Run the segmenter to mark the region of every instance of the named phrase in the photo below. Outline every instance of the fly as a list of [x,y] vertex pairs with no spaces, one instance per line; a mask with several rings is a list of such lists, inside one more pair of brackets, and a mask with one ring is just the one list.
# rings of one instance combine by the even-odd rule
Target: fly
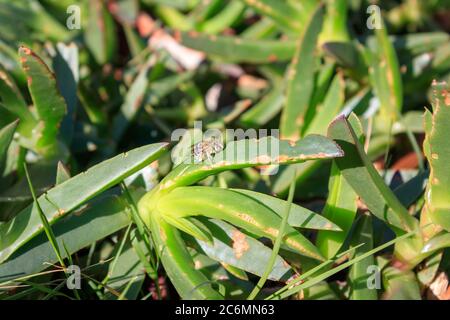
[[218,139],[213,137],[214,138],[209,138],[202,141],[192,146],[192,154],[194,157],[194,161],[195,163],[202,162],[207,159],[211,164],[212,160],[212,156],[218,153],[223,150],[223,146],[222,142]]

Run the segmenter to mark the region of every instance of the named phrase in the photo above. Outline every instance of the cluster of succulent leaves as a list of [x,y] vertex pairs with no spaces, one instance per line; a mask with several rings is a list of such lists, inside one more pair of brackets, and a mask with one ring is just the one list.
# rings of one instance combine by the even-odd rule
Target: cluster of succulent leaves
[[[367,15],[368,1],[358,0],[125,0],[0,1],[0,298],[5,299],[156,299],[160,298],[207,299],[419,299],[430,296],[430,285],[450,269],[450,147],[447,140],[450,120],[450,38],[437,19],[447,9],[443,1],[381,1],[382,17]],[[170,155],[172,130],[192,127],[195,120],[202,120],[205,128],[280,129],[280,137],[224,141],[225,149],[206,162],[186,164],[174,155],[190,153],[192,142],[182,139]],[[202,62],[190,68],[167,46],[149,46],[138,25],[142,19],[150,26],[152,37],[159,33],[183,46],[201,52]],[[70,264],[81,267],[82,290],[71,290],[66,287]],[[249,148],[278,143],[280,155],[247,156]],[[81,27],[71,30],[65,26],[71,4],[80,7]],[[368,286],[373,265],[380,271],[381,288]],[[406,157],[418,160],[412,167],[397,165]],[[377,19],[381,27],[369,31],[367,19]],[[211,88],[220,88],[220,97],[211,103]],[[231,148],[244,157],[222,158]],[[281,166],[274,175],[265,175],[272,165]]]

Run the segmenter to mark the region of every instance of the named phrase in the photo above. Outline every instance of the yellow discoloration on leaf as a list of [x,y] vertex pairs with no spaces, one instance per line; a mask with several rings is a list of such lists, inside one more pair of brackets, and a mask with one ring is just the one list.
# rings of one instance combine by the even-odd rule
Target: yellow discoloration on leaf
[[277,237],[279,232],[277,229],[271,227],[269,228],[268,228],[265,230],[267,234],[268,234],[274,237]]
[[260,226],[260,224],[251,216],[245,213],[243,213],[239,212],[238,214],[237,212],[237,216],[241,219],[245,221],[250,224],[251,224],[255,226]]
[[306,251],[299,243],[294,240],[290,238],[288,238],[287,240],[286,238],[286,243],[293,248],[294,248],[300,252],[306,252]]

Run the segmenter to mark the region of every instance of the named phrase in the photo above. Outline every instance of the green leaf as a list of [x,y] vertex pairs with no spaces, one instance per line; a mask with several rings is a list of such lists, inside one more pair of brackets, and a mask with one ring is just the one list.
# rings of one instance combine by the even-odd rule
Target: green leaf
[[315,134],[321,134],[325,135],[328,126],[331,121],[338,115],[342,108],[344,103],[345,97],[345,83],[342,76],[338,73],[334,78],[326,94],[323,104],[318,106],[315,111],[316,114],[312,120],[311,123],[306,126],[306,130],[304,131],[304,135]]
[[[236,228],[223,221],[213,219],[203,223],[210,229],[214,239],[212,245],[202,241],[197,241],[206,255],[224,264],[233,266],[259,276],[263,274],[271,253],[271,249],[265,246],[261,243],[250,236],[243,233]],[[269,279],[276,281],[287,281],[293,274],[292,270],[286,262],[281,257],[277,256],[275,266],[270,274]]]
[[[293,227],[316,230],[322,230],[341,231],[341,228],[331,221],[324,217],[308,209],[293,203],[290,210],[288,220],[288,224]],[[286,204],[285,200],[261,193],[244,189],[230,189],[230,190],[241,193],[261,203],[274,211],[279,216]]]
[[276,259],[287,231],[286,229],[288,225],[288,219],[295,192],[295,186],[296,188],[295,178],[291,180],[288,197],[285,206],[278,229],[278,233],[274,241],[272,250],[271,255],[268,262],[266,266],[263,274],[258,281],[249,295],[247,300],[252,300],[256,298],[259,293],[263,288],[274,265],[275,265]]
[[326,7],[324,22],[324,26],[323,30],[320,35],[319,42],[322,43],[329,41],[349,41],[350,36],[347,29],[347,20],[348,22],[347,13],[348,9],[346,0],[325,0]]
[[69,179],[70,179],[71,175],[70,176],[70,171],[62,162],[58,162],[57,168],[56,181],[56,185],[60,184],[64,182]]
[[[398,236],[409,231],[418,230],[419,226],[418,222],[407,210],[401,203],[392,191],[385,183],[366,154],[352,126],[357,127],[360,125],[356,115],[350,114],[349,121],[343,116],[336,119],[329,127],[328,135],[334,139],[341,147],[345,154],[345,158],[335,160],[337,165],[344,177],[368,208],[370,212],[383,221],[385,221]],[[419,234],[411,238],[396,244],[395,253],[396,257],[411,269],[424,258],[420,253],[424,241]]]
[[[407,54],[412,56],[416,56],[426,52],[430,52],[437,48],[441,47],[449,41],[450,37],[447,33],[439,31],[433,32],[427,32],[409,33],[401,35],[389,36],[389,40],[393,45],[399,54],[400,55]],[[374,47],[377,41],[376,36],[368,36],[367,41],[370,47]]]
[[329,259],[335,256],[342,246],[348,235],[352,226],[357,210],[357,197],[355,193],[343,176],[335,164],[333,164],[331,171],[331,177],[329,183],[329,195],[325,206],[322,213],[323,216],[339,226],[342,231],[341,232],[329,231],[320,231],[317,236],[316,245],[325,257]]
[[37,148],[45,154],[52,153],[56,145],[56,141],[59,125],[67,110],[66,103],[58,90],[56,80],[54,75],[43,61],[34,52],[22,45],[19,49],[19,54],[23,69],[27,76],[28,86],[39,121],[40,133],[38,137]]
[[[105,161],[74,177],[48,191],[38,199],[40,205],[49,223],[52,224],[60,218],[83,203],[118,183],[126,177],[141,169],[159,157],[165,150],[166,144],[161,143],[146,146],[138,148]],[[15,218],[4,224],[0,225],[0,233],[2,236],[0,246],[0,262],[5,261],[11,254],[37,234],[43,230],[37,211],[36,206],[30,205],[18,214]]]
[[334,139],[341,147],[345,155],[343,158],[336,158],[335,161],[342,174],[346,180],[364,202],[372,213],[380,219],[397,228],[406,231],[410,231],[415,230],[418,226],[417,220],[409,214],[405,207],[404,207],[385,183],[366,154],[353,128],[358,126],[358,120],[356,116],[352,114],[348,120],[343,116],[341,116],[331,123],[328,130],[328,136]]
[[180,164],[165,177],[161,182],[159,188],[169,191],[178,186],[183,186],[192,184],[210,175],[216,174],[224,171],[264,165],[279,165],[303,162],[308,160],[323,159],[328,159],[337,157],[341,157],[343,153],[335,143],[324,137],[319,135],[309,135],[293,144],[285,140],[279,140],[273,136],[264,137],[258,140],[254,139],[246,139],[235,141],[228,143],[223,151],[215,155],[210,165],[207,161],[202,163],[194,164]]
[[[450,157],[450,147],[448,143],[448,127],[450,116],[450,87],[446,82],[438,83],[435,81],[432,85],[433,95],[432,100],[433,112],[426,111],[425,116],[425,130],[426,134],[424,144],[424,151],[430,166],[430,175],[425,194],[425,204],[422,211],[422,215],[429,218],[432,222],[450,232],[450,195],[449,197],[450,179],[449,165]],[[425,233],[430,233],[430,231],[425,230]]]
[[272,20],[266,17],[262,18],[249,26],[241,33],[240,32],[240,37],[248,39],[265,39],[272,38],[276,35],[278,31],[275,25]]
[[299,128],[303,127],[306,113],[309,107],[314,87],[315,56],[314,52],[316,48],[318,37],[322,27],[323,15],[323,6],[319,6],[309,20],[304,30],[297,43],[296,50],[286,75],[287,86],[285,96],[285,105],[281,116],[280,125],[281,137],[290,140],[297,140],[300,136],[300,132]]
[[[179,187],[164,195],[158,199],[140,200],[140,212],[143,216],[144,221],[149,221],[148,215],[159,213],[164,216],[169,215],[176,219],[196,215],[200,215],[216,219],[221,219],[233,224],[261,237],[266,237],[273,240],[277,237],[279,231],[276,227],[280,225],[281,217],[273,212],[273,210],[250,197],[244,195],[230,190],[212,187],[203,187],[192,186],[188,187]],[[286,235],[283,240],[287,247],[302,254],[319,260],[323,260],[321,255],[313,244],[300,233],[291,227],[287,227]]]
[[164,22],[168,27],[183,31],[188,31],[194,29],[194,24],[192,20],[178,10],[170,6],[163,5],[159,5],[154,8],[156,14],[160,20]]
[[195,32],[180,32],[179,37],[181,44],[194,49],[205,52],[206,54],[223,61],[241,63],[266,63],[280,61],[287,61],[293,56],[295,49],[295,42],[288,40],[261,40],[247,39],[238,37],[209,35]]
[[[376,288],[368,288],[368,279],[374,273],[371,273],[369,267],[371,266],[375,266],[375,260],[373,255],[372,255],[352,265],[349,272],[349,279],[351,291],[350,296],[350,300],[377,300],[378,297]],[[354,235],[351,243],[355,246],[361,243],[365,244],[355,250],[354,257],[364,254],[364,253],[373,249],[373,236],[372,219],[370,215],[362,215],[358,221],[355,229],[353,233]]]
[[26,163],[24,163],[24,169],[26,177],[33,200],[33,204],[37,209],[39,217],[46,235],[56,255],[61,266],[65,268],[65,264],[61,254],[61,250],[59,249],[59,245],[56,239],[52,229],[37,199],[36,195],[27,167]]
[[174,217],[169,214],[165,215],[162,215],[162,217],[166,222],[179,229],[183,231],[197,239],[208,243],[212,243],[213,239],[211,232],[199,222],[192,219],[180,217]]
[[88,48],[94,57],[95,61],[100,65],[102,65],[112,61],[114,57],[116,49],[116,32],[114,22],[111,16],[107,10],[103,1],[99,0],[93,0],[88,2],[87,13],[88,11],[88,20],[84,35],[85,41]]
[[441,249],[450,247],[450,233],[443,232],[435,236],[424,244],[422,251],[422,253],[424,253],[428,254]]
[[381,23],[381,28],[375,28],[375,34],[376,44],[375,53],[366,52],[366,62],[369,67],[369,73],[372,85],[380,101],[382,112],[387,119],[391,121],[396,120],[401,112],[403,104],[403,95],[402,82],[398,60],[394,47],[390,40],[389,40],[386,27],[380,17],[378,17]]
[[213,299],[224,299],[217,291],[213,289],[211,282],[203,273],[195,268],[193,259],[180,235],[179,231],[166,222],[159,216],[151,215],[147,225],[151,228],[154,241],[157,251],[166,272],[175,288],[182,299],[200,300]]
[[[52,227],[54,233],[58,243],[64,243],[70,254],[72,254],[113,233],[123,228],[130,223],[125,204],[123,200],[116,196],[107,196],[92,201],[85,207],[56,222]],[[40,233],[25,244],[12,254],[7,261],[0,264],[0,282],[8,281],[14,278],[21,277],[39,272],[47,268],[51,264],[55,263],[58,261],[54,251],[44,233]],[[63,258],[66,258],[65,253],[62,253]]]

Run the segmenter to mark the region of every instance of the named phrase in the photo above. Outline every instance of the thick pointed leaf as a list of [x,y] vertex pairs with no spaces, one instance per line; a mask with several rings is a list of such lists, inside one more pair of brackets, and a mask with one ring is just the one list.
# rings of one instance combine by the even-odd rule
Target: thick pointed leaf
[[39,120],[39,126],[41,127],[40,134],[38,138],[37,147],[45,153],[55,146],[58,132],[59,126],[67,110],[66,104],[58,89],[55,77],[44,62],[33,52],[28,48],[24,46],[19,48],[19,54],[23,69],[27,76],[28,86]]
[[[213,244],[211,245],[202,241],[197,241],[206,255],[224,264],[233,266],[259,276],[263,274],[271,254],[271,249],[265,246],[260,242],[250,236],[243,233],[232,226],[222,221],[214,219],[204,223],[211,231],[214,236]],[[278,256],[273,269],[268,278],[275,281],[287,281],[290,277],[294,275],[293,271],[289,266],[282,258]]]
[[[298,227],[306,229],[321,230],[341,231],[341,228],[326,218],[310,210],[293,203],[288,217],[288,224],[293,227]],[[266,194],[244,189],[230,189],[234,191],[241,193],[258,201],[270,208],[278,215],[280,215],[286,205],[286,201]]]
[[203,273],[195,268],[194,261],[185,244],[178,230],[167,223],[160,217],[152,215],[147,223],[152,231],[152,236],[159,256],[166,272],[181,298],[191,300],[224,299],[217,291],[213,289],[211,282]]
[[[368,283],[369,277],[373,276],[370,267],[375,265],[375,260],[373,255],[372,255],[356,263],[350,268],[349,279],[351,289],[350,300],[377,300],[378,296],[376,288],[369,288]],[[356,246],[362,243],[365,244],[355,250],[354,257],[356,257],[364,253],[373,249],[373,237],[372,218],[368,215],[362,215],[360,218],[353,234],[352,245]]]
[[[235,141],[228,143],[223,151],[215,155],[210,164],[206,161],[196,164],[181,164],[177,167],[160,182],[159,189],[170,190],[178,186],[189,185],[203,179],[208,176],[224,171],[264,165],[279,165],[303,162],[308,160],[323,159],[329,159],[343,156],[343,153],[338,146],[327,138],[319,135],[310,135],[292,144],[285,140],[279,140],[271,136],[258,139],[246,139]],[[193,163],[195,160],[187,158],[187,162]]]
[[347,5],[348,1],[344,0],[330,0],[325,2],[326,4],[326,9],[324,21],[324,27],[319,40],[321,44],[328,41],[348,41],[350,37],[347,28],[347,21],[348,23],[347,12],[348,10]]
[[402,82],[398,60],[394,47],[388,36],[386,27],[380,17],[377,18],[381,20],[381,28],[375,28],[375,34],[376,44],[375,53],[371,53],[367,52],[366,57],[366,62],[369,66],[369,73],[372,85],[380,101],[382,113],[387,117],[386,119],[392,121],[396,120],[402,109],[403,103],[403,93]]
[[[177,188],[157,200],[153,199],[156,203],[148,202],[141,200],[140,205],[144,214],[144,220],[148,220],[144,212],[154,212],[153,213],[158,212],[163,215],[170,215],[175,218],[200,215],[216,219],[223,219],[254,234],[274,240],[275,240],[278,234],[278,227],[281,221],[281,217],[275,213],[268,207],[250,197],[234,191],[212,187],[203,187],[192,186]],[[324,260],[315,246],[305,237],[293,228],[288,226],[286,229],[286,234],[283,239],[283,243],[289,248],[306,256],[320,260]]]
[[329,185],[329,195],[325,207],[322,212],[323,216],[338,225],[342,231],[341,232],[329,231],[320,231],[317,236],[316,245],[325,257],[329,259],[335,256],[342,246],[348,235],[352,226],[357,210],[357,196],[343,176],[335,164],[333,163]]
[[[52,227],[53,232],[57,240],[60,245],[64,244],[70,254],[72,254],[113,233],[125,227],[130,222],[124,201],[117,197],[113,196],[108,196],[101,199],[95,200],[87,205],[87,207],[66,217],[55,223]],[[58,261],[54,251],[45,234],[42,233],[32,239],[14,253],[7,261],[0,264],[0,282],[2,282],[42,271]],[[61,254],[65,258],[65,251]]]
[[208,35],[194,32],[182,33],[180,35],[180,40],[183,45],[204,52],[213,58],[229,62],[265,63],[279,61],[287,61],[293,56],[295,49],[295,42],[288,40],[260,40],[246,39],[238,37],[224,36]]
[[448,142],[448,133],[450,114],[450,87],[446,82],[438,83],[434,81],[432,86],[433,94],[432,101],[433,113],[426,111],[425,118],[425,124],[426,138],[424,142],[424,151],[430,166],[430,175],[427,186],[425,200],[425,205],[422,211],[422,215],[428,216],[432,222],[450,232],[450,198],[449,194],[450,186],[450,172],[449,168],[450,154],[450,146]]
[[441,249],[450,247],[450,233],[444,233],[446,232],[439,234],[434,237],[425,243],[422,250],[422,253],[427,253],[427,254]]
[[115,27],[114,22],[103,1],[99,0],[93,0],[88,2],[88,22],[85,31],[84,36],[86,44],[98,64],[105,64],[113,60],[116,49],[116,45]]
[[[328,136],[332,138],[338,143],[345,153],[345,157],[341,158],[335,160],[338,167],[347,181],[364,202],[372,213],[380,219],[397,228],[407,231],[411,231],[416,229],[418,225],[416,219],[412,217],[384,182],[365,153],[364,149],[350,123],[343,115],[331,123],[328,130]],[[353,114],[350,119],[356,119]]]
[[297,43],[296,51],[287,72],[287,85],[285,97],[285,105],[281,116],[280,125],[281,136],[286,139],[296,141],[300,136],[300,131],[304,124],[306,112],[307,112],[314,87],[315,56],[314,52],[316,48],[318,37],[322,27],[323,17],[323,7],[320,6],[311,17]]
[[[165,150],[166,144],[162,143],[145,146],[138,148],[105,161],[55,187],[37,199],[50,224],[54,222],[83,203],[109,188],[115,185],[128,176],[141,169],[159,157]],[[30,205],[21,212],[13,219],[7,223],[0,225],[0,233],[2,236],[0,246],[0,262],[6,260],[10,255],[34,236],[43,230],[43,226],[37,213],[37,209],[34,205]]]

